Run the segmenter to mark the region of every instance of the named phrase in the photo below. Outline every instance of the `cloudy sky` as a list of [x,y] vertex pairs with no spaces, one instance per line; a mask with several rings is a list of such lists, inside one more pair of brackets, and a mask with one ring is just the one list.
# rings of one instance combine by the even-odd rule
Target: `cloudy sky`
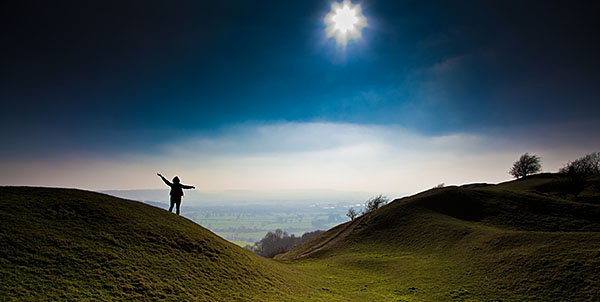
[[180,176],[184,182],[196,185],[199,190],[298,190],[321,189],[382,193],[394,196],[414,193],[441,183],[496,182],[510,179],[507,171],[522,152],[540,154],[544,170],[553,172],[569,160],[600,149],[600,34],[600,6],[597,1],[358,1],[368,22],[360,39],[349,41],[345,48],[326,35],[324,20],[332,1],[12,1],[0,4],[1,29],[0,88],[2,143],[0,150],[0,185],[26,185],[72,187],[96,190],[163,188],[155,173]]

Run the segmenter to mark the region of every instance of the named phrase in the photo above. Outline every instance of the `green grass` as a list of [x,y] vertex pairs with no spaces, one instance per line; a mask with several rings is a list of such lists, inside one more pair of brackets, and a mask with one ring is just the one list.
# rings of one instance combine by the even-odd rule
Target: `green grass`
[[15,301],[41,300],[88,301],[117,300],[221,301],[265,299],[276,300],[281,297],[287,300],[295,298],[302,292],[310,292],[308,285],[289,277],[297,275],[292,268],[257,256],[224,240],[189,220],[145,204],[85,191],[61,189],[2,187],[0,191],[0,267],[2,300]]
[[417,253],[392,250],[387,251],[358,245],[359,250],[341,251],[330,255],[326,258],[311,258],[294,262],[291,265],[308,274],[317,274],[324,277],[323,286],[334,295],[355,301],[448,301],[458,298],[462,299],[476,297],[470,292],[479,292],[477,299],[486,298],[480,294],[481,290],[480,284],[473,284],[471,273],[468,269],[458,264],[452,259],[433,253]]
[[172,301],[597,301],[600,293],[600,178],[590,178],[578,197],[565,190],[564,179],[556,175],[540,175],[497,185],[474,185],[434,189],[394,202],[355,221],[337,226],[275,260],[263,259],[228,242],[189,220],[144,204],[86,191],[59,189],[0,187],[0,300],[14,301],[41,300],[101,301],[105,300]]
[[359,219],[350,233],[335,243],[306,257],[299,257],[320,247],[350,226],[350,222],[339,226],[277,258],[288,261],[290,265],[307,272],[318,270],[329,275],[330,287],[347,292],[360,301],[371,295],[371,300],[389,301],[595,301],[600,295],[600,208],[596,202],[599,196],[599,178],[588,179],[586,203],[559,190],[562,179],[555,175],[541,175],[499,185],[451,187],[431,190],[397,201]]

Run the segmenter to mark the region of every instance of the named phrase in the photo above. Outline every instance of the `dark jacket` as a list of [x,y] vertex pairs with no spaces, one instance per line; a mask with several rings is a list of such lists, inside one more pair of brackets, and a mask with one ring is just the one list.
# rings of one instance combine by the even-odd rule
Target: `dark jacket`
[[166,184],[171,187],[170,195],[173,196],[178,196],[180,197],[184,195],[183,189],[191,189],[194,187],[193,186],[181,184],[182,183],[173,183],[161,176],[161,178],[165,183]]

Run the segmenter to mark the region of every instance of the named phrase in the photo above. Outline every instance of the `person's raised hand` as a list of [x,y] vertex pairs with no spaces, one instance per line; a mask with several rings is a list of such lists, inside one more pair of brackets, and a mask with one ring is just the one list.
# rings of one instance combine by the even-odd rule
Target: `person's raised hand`
[[156,174],[161,177],[163,176],[159,173]]

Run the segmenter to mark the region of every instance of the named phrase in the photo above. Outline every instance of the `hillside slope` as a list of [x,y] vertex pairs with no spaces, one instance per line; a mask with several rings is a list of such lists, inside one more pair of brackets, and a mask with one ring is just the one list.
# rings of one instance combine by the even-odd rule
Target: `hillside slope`
[[539,175],[521,180],[495,185],[479,184],[435,189],[397,200],[352,222],[340,225],[278,257],[279,261],[263,259],[224,240],[189,220],[145,204],[81,190],[19,187],[0,187],[0,301],[58,300],[63,301],[108,301],[112,300],[163,301],[598,301],[600,291],[600,178],[588,178],[576,197],[562,177],[555,175]]
[[142,300],[193,301],[270,300],[304,300],[313,290],[296,272],[288,266],[259,257],[228,242],[189,220],[148,205],[97,193],[68,189],[17,187],[0,187],[0,291],[3,301],[59,300],[64,301]]
[[281,260],[297,259],[289,263],[300,269],[313,270],[327,264],[329,274],[354,276],[357,281],[343,279],[351,284],[344,289],[354,292],[355,298],[368,292],[376,300],[425,301],[562,301],[597,301],[600,296],[600,181],[598,177],[588,179],[577,197],[571,194],[564,178],[557,175],[545,174],[496,185],[478,184],[434,189],[409,197],[396,200],[380,209],[337,227],[277,258]]

